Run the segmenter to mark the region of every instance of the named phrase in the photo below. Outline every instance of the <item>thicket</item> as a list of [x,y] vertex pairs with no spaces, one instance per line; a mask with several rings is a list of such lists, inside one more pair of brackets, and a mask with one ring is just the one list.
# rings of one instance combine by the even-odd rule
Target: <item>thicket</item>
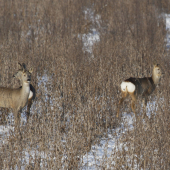
[[[168,0],[159,0],[155,1],[151,0],[116,0],[112,1],[94,0],[88,0],[84,1],[80,0],[45,0],[41,1],[35,0],[0,0],[0,86],[13,87],[19,87],[19,80],[12,79],[12,75],[16,72],[19,67],[18,62],[26,64],[28,68],[32,67],[34,70],[31,83],[36,89],[36,98],[32,107],[30,121],[26,124],[20,124],[22,140],[18,140],[17,136],[13,130],[6,134],[2,133],[1,137],[0,152],[0,165],[1,169],[19,169],[23,167],[26,169],[83,169],[82,155],[90,151],[92,145],[99,143],[101,138],[108,135],[108,131],[120,126],[122,119],[116,119],[117,104],[120,96],[120,85],[121,81],[129,77],[136,76],[141,77],[151,75],[154,61],[159,63],[165,73],[158,88],[151,97],[150,102],[155,101],[155,105],[150,112],[150,118],[142,119],[142,114],[141,103],[137,105],[138,116],[136,121],[134,121],[134,128],[121,136],[119,142],[125,144],[123,149],[113,151],[111,158],[106,158],[107,164],[101,164],[100,169],[169,169],[170,163],[169,159],[170,155],[169,148],[170,138],[169,115],[170,77],[170,66],[169,51],[166,47],[166,31],[164,13],[168,13],[170,8],[170,4]],[[84,48],[84,36],[94,33],[94,29],[101,39],[92,45],[92,51],[90,52]],[[126,111],[132,114],[129,106],[125,104],[122,112]],[[1,115],[1,119],[5,114],[7,119],[7,111],[3,109]],[[1,120],[1,124],[5,127],[9,122]]]

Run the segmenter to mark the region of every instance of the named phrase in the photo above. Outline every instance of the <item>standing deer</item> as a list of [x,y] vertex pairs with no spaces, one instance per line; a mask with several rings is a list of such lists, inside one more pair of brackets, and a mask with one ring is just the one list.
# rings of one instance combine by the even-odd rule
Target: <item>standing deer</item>
[[119,108],[120,106],[128,95],[132,96],[131,97],[131,108],[134,113],[135,113],[135,103],[138,96],[141,95],[144,99],[144,104],[145,108],[146,108],[148,97],[155,89],[157,84],[159,83],[162,73],[159,64],[155,64],[153,69],[152,76],[150,77],[139,78],[135,78],[129,77],[131,78],[127,79],[121,83],[121,89],[122,97],[119,102],[118,106],[117,117],[119,117]]
[[0,87],[0,107],[8,108],[12,108],[14,113],[15,122],[15,126],[17,126],[20,119],[20,112],[26,105],[28,101],[28,99],[30,92],[30,85],[32,69],[28,71],[23,67],[22,66],[22,71],[18,71],[14,76],[22,81],[22,88],[18,88],[14,89],[12,88]]
[[[26,109],[27,122],[29,119],[30,113],[30,109],[34,99],[35,99],[36,93],[35,89],[32,85],[31,83],[30,86],[30,91],[28,99],[27,110]],[[23,68],[26,69],[26,65],[24,63],[20,64],[19,62],[19,64],[21,67],[22,68],[17,71],[20,72],[22,73]],[[22,88],[22,86],[19,87]],[[20,77],[19,79],[21,80]]]

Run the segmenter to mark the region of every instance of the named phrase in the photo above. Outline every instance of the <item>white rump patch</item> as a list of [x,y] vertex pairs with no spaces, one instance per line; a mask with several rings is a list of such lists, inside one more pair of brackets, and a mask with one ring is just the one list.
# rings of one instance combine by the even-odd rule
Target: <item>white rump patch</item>
[[135,85],[133,83],[129,82],[122,82],[121,85],[121,90],[124,92],[128,91],[129,92],[134,92],[135,90]]
[[127,85],[126,82],[122,82],[121,85],[121,89],[124,93],[126,90]]
[[30,89],[30,91],[28,99],[32,98],[33,97],[33,93]]

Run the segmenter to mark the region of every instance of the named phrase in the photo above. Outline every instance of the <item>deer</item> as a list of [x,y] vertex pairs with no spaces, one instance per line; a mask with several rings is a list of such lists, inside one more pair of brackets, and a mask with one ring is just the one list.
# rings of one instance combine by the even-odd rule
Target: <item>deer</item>
[[14,114],[15,125],[17,128],[20,118],[20,114],[23,108],[27,105],[30,92],[30,88],[31,74],[33,70],[31,68],[29,71],[27,70],[22,66],[22,72],[20,69],[14,76],[22,81],[22,87],[16,88],[12,88],[0,87],[0,107],[6,108],[10,108],[12,109]]
[[[34,100],[36,95],[36,91],[32,84],[30,82],[30,91],[28,99],[27,107],[26,112],[26,116],[27,122],[28,122],[30,114],[30,109],[32,105],[33,101]],[[21,67],[22,68],[18,70],[18,72],[22,72],[23,68],[26,69],[26,66],[23,62],[22,64],[18,63]],[[15,76],[16,75],[12,76],[15,77]],[[22,86],[19,87],[22,88]],[[21,80],[20,77],[19,79]]]
[[[146,111],[147,102],[148,100],[148,96],[152,94],[160,80],[162,73],[161,69],[159,64],[154,64],[153,68],[152,75],[151,77],[137,78],[130,77],[130,78],[123,81],[120,86],[121,86],[121,91],[122,97],[119,102],[118,104],[118,108],[116,117],[119,117],[119,110],[120,106],[127,97],[130,96],[131,98],[131,108],[135,115],[135,103],[137,100],[138,96],[142,96],[142,97],[144,100],[144,106]],[[143,119],[145,117],[146,113],[143,115]]]

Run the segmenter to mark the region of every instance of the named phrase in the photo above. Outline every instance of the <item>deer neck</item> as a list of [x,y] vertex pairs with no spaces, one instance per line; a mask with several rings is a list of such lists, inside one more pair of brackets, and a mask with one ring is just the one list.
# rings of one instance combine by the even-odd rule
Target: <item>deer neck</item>
[[154,72],[153,70],[152,79],[155,85],[157,85],[159,83],[160,77],[161,76],[159,76],[154,73]]
[[22,85],[22,89],[21,90],[24,97],[25,95],[28,99],[28,96],[30,92],[30,83],[23,82]]

